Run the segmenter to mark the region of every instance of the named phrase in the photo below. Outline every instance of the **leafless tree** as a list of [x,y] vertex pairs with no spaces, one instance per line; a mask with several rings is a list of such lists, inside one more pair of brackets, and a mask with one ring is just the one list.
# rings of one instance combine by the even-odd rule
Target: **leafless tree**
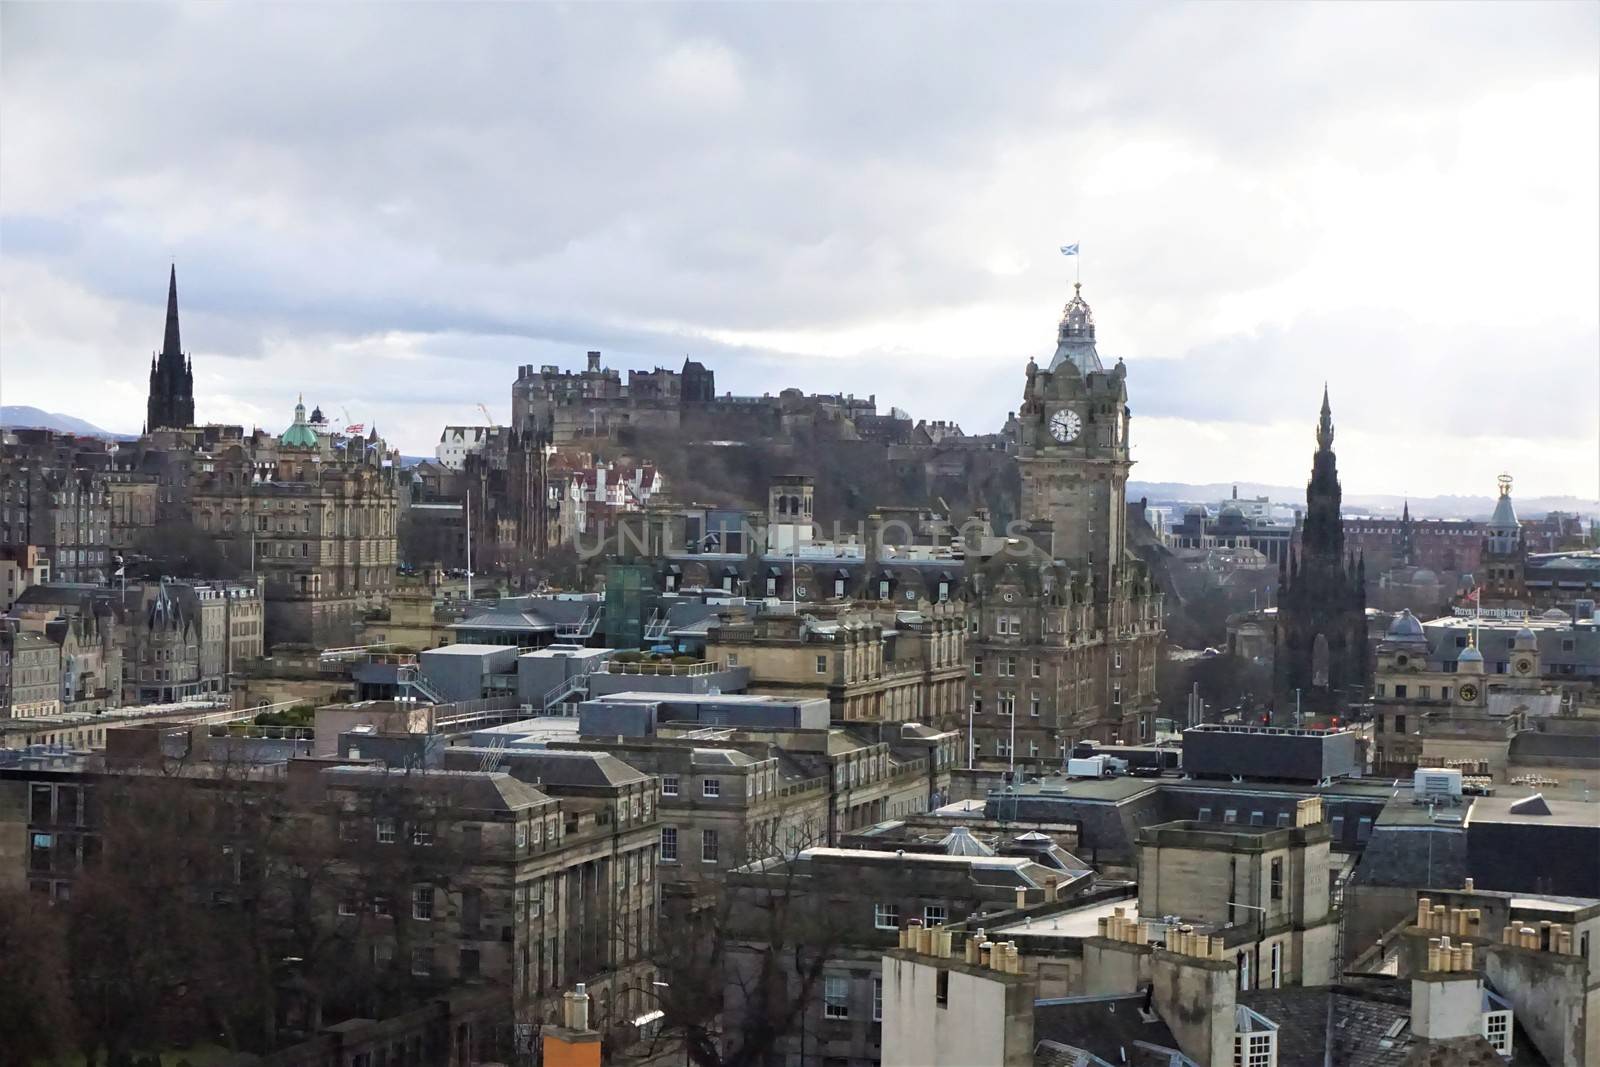
[[826,839],[821,822],[780,829],[775,822],[747,833],[740,866],[671,920],[662,922],[651,958],[659,977],[647,997],[662,1014],[646,1039],[634,1042],[617,1057],[646,1062],[674,1048],[699,1067],[756,1067],[786,1039],[801,1029],[806,1014],[818,997],[826,965],[842,942],[845,928],[838,910],[828,907],[830,892],[792,859],[802,849]]
[[0,1035],[4,1035],[4,1053],[0,1058],[25,1064],[32,1062],[50,1062],[70,1048],[75,1024],[67,975],[65,938],[60,919],[41,896],[20,891],[0,892],[0,989]]

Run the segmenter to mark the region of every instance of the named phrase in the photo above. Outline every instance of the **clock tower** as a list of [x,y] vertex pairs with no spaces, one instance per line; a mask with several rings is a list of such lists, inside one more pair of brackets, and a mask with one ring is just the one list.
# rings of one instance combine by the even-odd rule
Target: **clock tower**
[[1073,298],[1065,307],[1058,331],[1058,344],[1047,370],[1030,361],[1021,409],[1018,463],[1020,469],[1022,516],[1029,521],[1048,520],[1053,524],[1053,556],[1092,573],[1097,590],[1105,590],[1126,555],[1126,485],[1132,462],[1129,457],[1126,370],[1121,361],[1106,371],[1096,350],[1093,314],[1076,284]]
[[1079,290],[1062,313],[1055,352],[1046,368],[1030,361],[1017,430],[1022,519],[1027,531],[966,560],[966,588],[972,680],[970,720],[974,759],[1014,771],[1064,765],[1076,742],[1087,740],[1136,743],[1152,739],[1156,706],[1155,670],[1162,643],[1162,599],[1145,564],[1127,548],[1125,497],[1129,467],[1126,374],[1122,362],[1106,370],[1096,350],[1093,317]]

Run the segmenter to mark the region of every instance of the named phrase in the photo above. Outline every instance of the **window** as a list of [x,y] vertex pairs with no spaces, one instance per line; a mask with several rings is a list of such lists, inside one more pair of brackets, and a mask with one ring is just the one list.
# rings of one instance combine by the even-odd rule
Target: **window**
[[876,976],[872,979],[873,988],[872,1020],[881,1022],[883,1017],[883,979]]
[[1419,686],[1419,698],[1423,700],[1427,700],[1431,699],[1431,686],[1425,685]]
[[1223,820],[1224,824],[1237,824],[1237,811],[1233,809],[1225,809]]
[[879,903],[874,906],[874,924],[877,929],[888,930],[899,930],[899,908],[897,904],[889,904]]
[[380,895],[372,897],[372,911],[375,916],[384,917],[391,917],[391,907],[389,897]]
[[826,976],[824,985],[825,1019],[849,1019],[848,996],[849,979],[842,977]]
[[949,1000],[949,972],[945,970],[939,970],[936,976],[936,1005],[940,1007],[948,1006]]
[[1258,827],[1264,825],[1264,813],[1260,811],[1254,811],[1250,814],[1249,825]]
[[1270,900],[1282,900],[1283,881],[1282,858],[1272,858],[1270,866]]
[[776,596],[777,592],[777,579],[769,576],[766,580],[766,593],[768,597]]
[[460,978],[476,978],[479,973],[479,949],[462,947],[459,954],[459,966],[458,970]]
[[416,824],[412,830],[411,840],[414,845],[423,846],[431,846],[433,842],[433,835],[431,826],[424,824]]
[[1447,686],[1448,687],[1442,687],[1441,692],[1441,700],[1448,701],[1451,699],[1451,688]]
[[973,662],[972,672],[974,676],[981,676],[983,673],[983,657],[980,655],[974,655]]
[[1373,819],[1370,817],[1364,816],[1359,818],[1357,836],[1358,841],[1365,841],[1371,836]]
[[1270,960],[1270,976],[1271,988],[1276,989],[1280,988],[1281,984],[1282,942],[1274,942],[1271,947]]
[[1042,664],[1038,658],[1031,660],[1031,676],[1036,679],[1041,677],[1042,671]]
[[727,664],[730,668],[739,665],[738,655],[734,653],[727,653]]
[[1396,684],[1394,687],[1394,696],[1398,699],[1403,699],[1407,697],[1407,686],[1404,684]]
[[379,843],[394,843],[396,839],[396,829],[394,820],[387,818],[379,818],[376,824],[376,838]]
[[815,662],[815,672],[818,674],[826,674],[828,669],[828,658],[824,655],[817,655]]
[[663,775],[661,783],[661,792],[663,796],[668,796],[675,797],[679,795],[679,775]]
[[1276,824],[1278,828],[1288,827],[1290,824],[1290,813],[1286,811],[1279,811],[1276,817]]
[[718,831],[710,829],[702,830],[702,839],[701,854],[703,863],[718,863],[720,851]]
[[1484,1012],[1483,1019],[1483,1037],[1499,1055],[1509,1057],[1511,1053],[1511,1013],[1504,1011]]
[[516,847],[520,849],[526,847],[528,843],[528,824],[524,822],[518,822],[516,829]]
[[433,949],[429,947],[418,947],[412,949],[411,958],[411,974],[420,977],[427,977],[431,975],[433,967]]
[[1276,1050],[1276,1031],[1258,1031],[1260,1032],[1236,1033],[1234,1047],[1234,1067],[1274,1067],[1277,1061]]
[[412,916],[415,921],[431,921],[433,917],[434,903],[433,886],[425,884],[414,886],[412,897]]
[[1401,734],[1406,733],[1406,717],[1403,713],[1395,716],[1395,732]]
[[932,928],[946,923],[946,908],[942,905],[929,905],[924,908],[924,927]]
[[702,787],[703,796],[707,798],[715,798],[720,797],[721,791],[721,786],[720,779],[716,778],[707,778],[703,780]]
[[1342,841],[1344,830],[1344,817],[1341,815],[1333,815],[1330,820],[1330,835],[1333,841]]
[[355,916],[356,912],[356,907],[354,901],[348,898],[339,900],[338,909],[338,915],[345,917]]
[[890,599],[891,593],[891,584],[889,580],[884,579],[879,581],[878,586],[878,599],[882,600],[886,600]]
[[1206,822],[1210,822],[1212,815],[1212,809],[1209,807],[1202,807],[1198,809],[1197,817],[1197,821]]

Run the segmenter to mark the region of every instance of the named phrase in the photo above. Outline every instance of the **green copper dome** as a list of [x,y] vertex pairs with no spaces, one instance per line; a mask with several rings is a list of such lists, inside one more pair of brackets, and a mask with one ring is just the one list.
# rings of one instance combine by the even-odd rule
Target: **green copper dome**
[[314,449],[318,447],[318,436],[308,423],[302,397],[296,406],[294,422],[279,439],[281,446],[289,448],[305,448]]

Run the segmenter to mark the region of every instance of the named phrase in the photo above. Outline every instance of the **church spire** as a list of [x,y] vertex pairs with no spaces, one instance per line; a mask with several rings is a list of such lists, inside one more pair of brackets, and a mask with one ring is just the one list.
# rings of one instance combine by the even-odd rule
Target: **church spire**
[[1317,433],[1318,451],[1331,451],[1334,433],[1331,415],[1331,409],[1327,384],[1325,384]]
[[178,312],[175,267],[174,263],[170,269],[163,345],[158,357],[153,360],[146,423],[150,432],[163,428],[182,428],[194,425],[193,384],[192,366],[182,351]]
[[175,270],[175,262],[171,267],[169,278],[169,291],[167,301],[165,332],[163,348],[163,355],[178,356],[181,351]]

